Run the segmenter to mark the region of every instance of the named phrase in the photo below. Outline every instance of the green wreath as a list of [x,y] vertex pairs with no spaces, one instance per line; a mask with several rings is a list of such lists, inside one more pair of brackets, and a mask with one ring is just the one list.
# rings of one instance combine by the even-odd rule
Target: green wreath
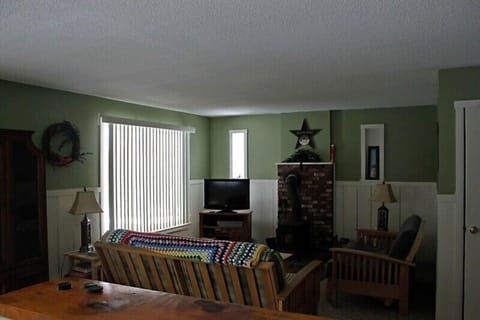
[[44,131],[42,138],[42,145],[46,158],[52,165],[61,166],[66,166],[75,161],[84,162],[86,153],[80,153],[80,138],[78,130],[68,121],[63,121],[63,122],[52,124]]
[[308,146],[303,146],[295,150],[295,152],[282,162],[288,163],[289,162],[321,162],[321,160],[320,155],[309,146],[307,145]]

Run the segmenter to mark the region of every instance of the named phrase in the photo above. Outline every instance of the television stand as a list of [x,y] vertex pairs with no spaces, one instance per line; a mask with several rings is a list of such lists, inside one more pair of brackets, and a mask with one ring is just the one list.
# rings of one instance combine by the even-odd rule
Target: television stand
[[199,233],[201,237],[224,240],[239,241],[243,241],[247,242],[251,241],[251,218],[252,210],[243,210],[231,212],[208,212],[206,209],[200,212]]

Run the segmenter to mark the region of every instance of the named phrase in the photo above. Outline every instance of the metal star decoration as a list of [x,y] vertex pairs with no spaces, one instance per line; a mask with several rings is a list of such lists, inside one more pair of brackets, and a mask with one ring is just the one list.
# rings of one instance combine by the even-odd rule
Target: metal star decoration
[[314,142],[311,138],[323,129],[310,129],[308,123],[306,119],[304,119],[300,130],[291,130],[289,131],[298,137],[295,149],[297,149],[301,146],[310,145],[313,149],[315,146]]

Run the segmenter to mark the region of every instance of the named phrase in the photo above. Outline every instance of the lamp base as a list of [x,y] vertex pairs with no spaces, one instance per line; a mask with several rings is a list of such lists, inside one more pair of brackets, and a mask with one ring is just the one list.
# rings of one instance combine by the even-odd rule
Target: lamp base
[[377,230],[388,231],[388,210],[384,205],[384,203],[382,203],[382,206],[378,208],[377,223]]
[[87,216],[85,213],[84,218],[81,222],[81,246],[79,250],[79,252],[84,253],[89,253],[94,252],[94,248],[92,244],[91,243],[91,223],[90,218],[89,220]]
[[87,245],[89,246],[84,246],[82,245],[79,250],[80,253],[84,253],[88,254],[95,253],[95,250],[93,245],[91,244]]

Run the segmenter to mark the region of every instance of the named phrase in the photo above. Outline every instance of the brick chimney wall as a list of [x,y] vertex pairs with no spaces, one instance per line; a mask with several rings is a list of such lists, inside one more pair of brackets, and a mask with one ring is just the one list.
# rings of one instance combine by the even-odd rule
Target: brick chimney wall
[[302,210],[302,218],[308,222],[309,228],[309,243],[312,253],[319,252],[321,253],[327,251],[333,241],[334,227],[333,222],[334,182],[334,167],[333,163],[304,163],[301,165],[298,163],[283,163],[278,165],[278,223],[280,224],[295,221],[292,209],[288,199],[288,191],[285,179],[290,173],[295,172],[301,176],[301,184],[298,189]]

